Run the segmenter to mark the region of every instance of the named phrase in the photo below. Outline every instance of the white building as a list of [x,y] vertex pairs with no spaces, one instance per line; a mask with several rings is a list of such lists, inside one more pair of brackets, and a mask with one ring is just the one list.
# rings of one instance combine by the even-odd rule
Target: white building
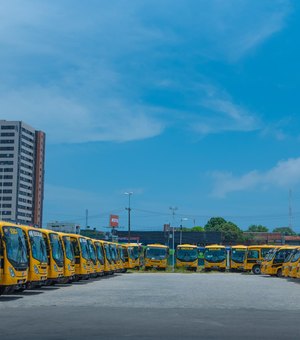
[[44,185],[44,168],[45,146],[45,134],[20,121],[12,121],[0,120],[0,220],[12,221],[25,224],[41,226],[42,222],[43,195]]
[[52,230],[58,232],[62,232],[76,234],[80,234],[80,226],[74,223],[54,221],[55,222],[51,222],[47,223],[47,229]]

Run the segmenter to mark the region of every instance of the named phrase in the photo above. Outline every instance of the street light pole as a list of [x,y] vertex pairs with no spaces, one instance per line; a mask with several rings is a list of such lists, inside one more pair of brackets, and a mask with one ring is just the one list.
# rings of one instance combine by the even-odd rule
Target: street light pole
[[128,195],[128,208],[124,208],[128,211],[128,243],[130,243],[131,235],[131,205],[130,207],[131,201],[131,195],[134,193],[132,192],[126,192],[123,194]]
[[183,222],[184,221],[188,220],[188,218],[181,218],[180,233],[180,246],[182,243],[182,236]]
[[172,226],[173,236],[172,234],[173,242],[173,248],[172,265],[172,270],[174,273],[175,267],[175,225],[174,227],[175,223],[175,211],[179,209],[176,207],[169,207],[169,208],[172,212],[173,228]]

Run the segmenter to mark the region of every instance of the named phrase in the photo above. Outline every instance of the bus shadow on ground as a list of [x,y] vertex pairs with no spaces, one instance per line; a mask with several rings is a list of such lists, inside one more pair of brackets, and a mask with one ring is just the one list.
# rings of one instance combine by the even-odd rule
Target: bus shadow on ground
[[10,296],[2,295],[4,296],[0,296],[0,303],[3,302],[8,301],[12,301],[16,300],[21,299],[24,297],[22,296],[17,296],[13,295],[13,296],[8,295]]
[[289,282],[297,284],[300,284],[300,280],[296,278],[286,278]]
[[26,290],[22,292],[15,292],[14,295],[19,296],[30,296],[39,295],[45,293],[42,291],[38,291]]

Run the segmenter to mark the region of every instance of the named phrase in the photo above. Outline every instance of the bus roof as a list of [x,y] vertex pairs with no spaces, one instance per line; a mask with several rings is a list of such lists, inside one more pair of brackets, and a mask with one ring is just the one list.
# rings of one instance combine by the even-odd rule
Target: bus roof
[[182,245],[177,245],[177,248],[197,248],[195,249],[199,248],[195,245],[189,244],[180,244]]
[[162,248],[168,248],[170,247],[160,244],[148,244],[147,247],[151,247]]
[[214,244],[215,245],[209,245],[204,247],[207,249],[215,249],[213,248],[225,249],[226,247],[222,245]]

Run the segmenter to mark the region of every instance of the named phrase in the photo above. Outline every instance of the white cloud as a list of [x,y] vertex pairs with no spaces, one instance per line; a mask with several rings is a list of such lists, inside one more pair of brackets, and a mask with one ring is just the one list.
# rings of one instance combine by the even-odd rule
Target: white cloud
[[153,113],[154,109],[128,103],[120,101],[118,98],[109,100],[102,99],[94,109],[75,99],[60,95],[56,89],[35,87],[30,89],[25,89],[17,91],[5,92],[0,95],[0,105],[1,109],[5,114],[6,119],[13,120],[22,120],[32,125],[37,128],[47,132],[47,138],[50,143],[79,143],[93,141],[115,141],[120,142],[129,141],[153,137],[161,133],[164,128],[164,123],[148,113]]
[[240,176],[235,176],[231,173],[219,172],[213,172],[211,177],[215,180],[213,192],[212,191],[213,196],[221,198],[232,192],[245,191],[258,187],[263,188],[267,188],[275,186],[287,189],[291,186],[300,183],[300,158],[291,158],[291,159],[279,161],[276,166],[265,172],[254,170]]
[[199,95],[200,101],[198,105],[199,109],[199,113],[194,115],[194,118],[191,127],[193,130],[202,135],[206,135],[211,134],[232,131],[239,131],[248,132],[258,130],[263,126],[259,118],[255,114],[250,112],[243,107],[233,102],[233,101],[227,93],[209,84],[202,84],[197,86],[199,91]]
[[[207,2],[192,1],[188,4],[184,1],[144,1],[134,0],[127,2],[116,0],[109,3],[90,1],[88,5],[79,1],[48,1],[41,2],[28,0],[25,7],[21,0],[0,1],[0,42],[3,47],[0,52],[0,62],[3,67],[0,77],[0,116],[7,119],[21,119],[46,132],[51,143],[101,141],[128,141],[149,138],[161,134],[168,124],[179,121],[180,125],[191,124],[194,130],[203,135],[227,131],[253,131],[260,127],[259,119],[228,95],[212,88],[212,94],[203,92],[193,98],[199,101],[195,110],[189,106],[190,100],[183,103],[177,119],[169,113],[165,121],[166,114],[177,110],[163,101],[152,104],[149,93],[155,92],[159,86],[159,94],[173,88],[174,80],[163,76],[167,61],[172,65],[184,64],[187,55],[197,59],[229,61],[238,60],[285,26],[285,20],[290,11],[290,1],[275,0],[255,3],[249,0],[227,1],[214,0]],[[186,67],[174,68],[175,80],[185,78],[184,88],[189,88],[195,80],[192,74],[185,75]],[[173,98],[180,97],[182,93],[174,91]]]

